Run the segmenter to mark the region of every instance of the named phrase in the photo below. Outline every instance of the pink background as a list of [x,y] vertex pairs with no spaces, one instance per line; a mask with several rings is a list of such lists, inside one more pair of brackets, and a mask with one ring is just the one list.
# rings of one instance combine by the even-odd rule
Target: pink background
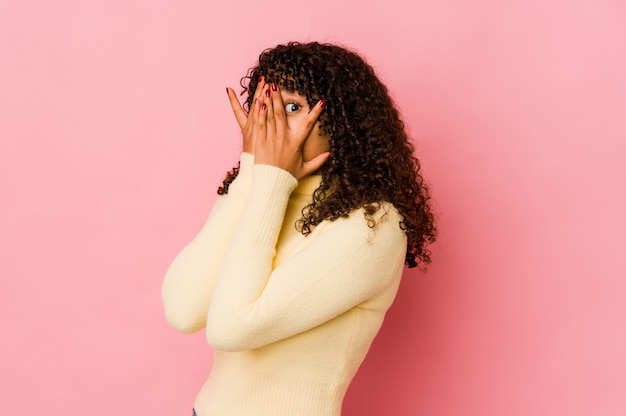
[[0,345],[0,414],[187,415],[212,359],[203,335],[183,336],[166,327],[160,302],[160,281],[171,259],[203,224],[223,173],[236,161],[241,142],[224,93],[225,85],[234,86],[263,49],[288,40],[338,41],[360,50],[378,70],[401,107],[433,191],[441,231],[428,274],[406,271],[397,301],[346,399],[344,415],[495,415],[626,415],[626,4],[621,0],[556,1],[434,0],[372,2],[324,0],[301,2],[284,0],[219,2],[158,0],[90,1],[3,0],[0,4],[0,277],[2,341]]

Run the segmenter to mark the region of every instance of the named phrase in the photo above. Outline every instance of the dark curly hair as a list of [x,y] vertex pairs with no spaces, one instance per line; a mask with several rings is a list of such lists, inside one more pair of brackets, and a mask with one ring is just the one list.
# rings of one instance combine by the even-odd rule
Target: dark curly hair
[[[421,175],[419,161],[414,155],[414,148],[405,131],[405,127],[385,85],[378,79],[372,67],[357,54],[338,46],[330,44],[292,42],[262,51],[257,65],[249,70],[247,75],[241,79],[242,95],[247,94],[244,110],[249,111],[258,82],[259,76],[263,75],[267,83],[276,83],[286,90],[305,96],[311,109],[321,98],[327,101],[319,119],[321,133],[330,135],[329,144],[331,156],[320,170],[322,180],[311,201],[302,211],[302,217],[295,225],[305,236],[323,220],[334,220],[346,216],[354,209],[363,208],[370,229],[376,226],[372,216],[380,209],[380,201],[390,202],[402,216],[399,226],[407,235],[406,263],[410,268],[431,261],[426,245],[435,241],[436,233],[433,214],[429,205],[430,195]],[[220,195],[226,194],[230,183],[235,179],[239,170],[238,166],[229,171],[218,191]]]

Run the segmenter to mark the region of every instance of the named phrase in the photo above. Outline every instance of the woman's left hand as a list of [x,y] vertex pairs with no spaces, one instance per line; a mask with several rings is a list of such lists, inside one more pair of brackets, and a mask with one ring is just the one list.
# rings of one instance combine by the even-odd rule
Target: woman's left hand
[[298,180],[318,170],[326,161],[331,154],[325,151],[308,161],[304,161],[302,151],[304,143],[311,133],[323,109],[324,101],[318,101],[301,123],[291,129],[288,125],[284,106],[281,94],[275,84],[266,84],[259,100],[260,106],[254,116],[258,117],[257,126],[264,126],[265,131],[257,135],[255,145],[255,163],[272,165],[288,171]]

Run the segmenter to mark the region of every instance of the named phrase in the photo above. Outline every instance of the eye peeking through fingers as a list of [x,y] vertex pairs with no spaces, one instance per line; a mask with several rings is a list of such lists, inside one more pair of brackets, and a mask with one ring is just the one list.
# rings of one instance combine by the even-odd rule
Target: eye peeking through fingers
[[301,107],[299,104],[292,102],[285,104],[285,109],[286,113],[293,113],[299,110]]

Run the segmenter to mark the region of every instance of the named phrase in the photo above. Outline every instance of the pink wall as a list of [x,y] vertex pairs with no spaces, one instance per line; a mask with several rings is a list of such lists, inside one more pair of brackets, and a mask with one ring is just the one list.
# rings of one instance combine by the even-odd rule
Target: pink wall
[[236,159],[240,140],[223,89],[234,85],[263,48],[292,39],[342,42],[363,51],[388,84],[417,143],[425,174],[432,184],[441,231],[428,275],[409,270],[383,329],[347,397],[344,415],[484,415],[626,415],[626,80],[626,6],[622,0],[488,1],[432,0],[375,2],[322,0],[307,3],[282,0],[225,2],[217,8],[204,1],[143,0],[83,1],[3,0],[0,4],[0,276],[2,339],[0,346],[0,414],[33,413],[51,415],[86,413],[90,415],[188,415],[196,392],[210,365],[211,356],[202,334],[184,337],[165,326],[159,296],[161,277],[172,258],[202,225],[221,175]]

